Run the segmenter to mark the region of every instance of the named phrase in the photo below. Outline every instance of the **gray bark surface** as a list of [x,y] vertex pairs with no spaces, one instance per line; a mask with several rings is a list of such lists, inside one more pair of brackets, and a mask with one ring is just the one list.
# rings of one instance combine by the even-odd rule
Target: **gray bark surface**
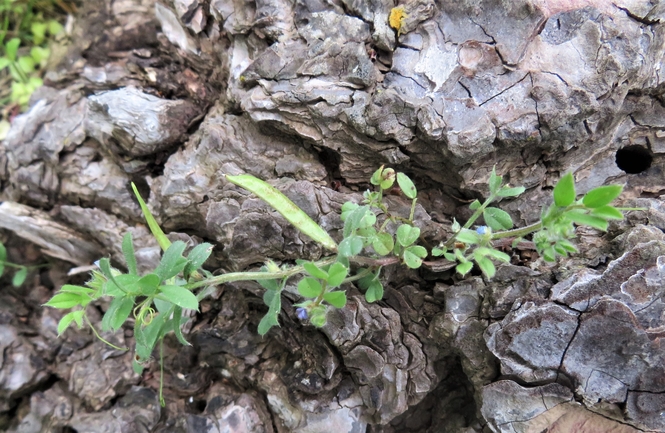
[[[21,246],[20,238],[32,242],[52,262],[17,289],[0,279],[0,428],[12,432],[349,432],[602,432],[665,431],[665,291],[665,115],[664,100],[665,7],[659,1],[521,0],[450,1],[412,0],[398,4],[385,0],[97,0],[86,1],[71,31],[71,42],[46,77],[47,85],[35,94],[29,111],[15,119],[7,139],[0,144],[0,232],[15,260],[39,260],[33,246]],[[420,194],[415,220],[431,247],[446,236],[453,218],[466,220],[469,202],[485,195],[492,166],[514,185],[525,185],[526,194],[500,204],[521,225],[535,221],[551,199],[551,188],[566,171],[574,173],[579,194],[606,183],[626,184],[621,205],[645,208],[611,224],[607,233],[578,228],[578,255],[548,265],[527,249],[509,250],[513,258],[490,282],[477,275],[462,280],[451,270],[386,268],[382,275],[386,291],[384,300],[369,305],[359,289],[349,284],[347,307],[329,312],[327,325],[321,331],[297,319],[293,305],[299,301],[293,281],[284,296],[280,325],[262,339],[255,330],[265,310],[259,285],[249,282],[222,285],[185,326],[192,348],[167,337],[165,351],[166,407],[160,408],[157,396],[159,368],[155,362],[141,377],[131,372],[131,354],[107,347],[86,330],[70,329],[59,339],[55,329],[64,312],[41,307],[61,284],[86,280],[65,273],[105,256],[122,267],[121,237],[129,230],[133,234],[141,266],[147,270],[159,260],[159,249],[145,225],[128,183],[135,182],[168,236],[194,245],[206,240],[216,246],[206,268],[230,272],[255,268],[265,260],[319,259],[326,252],[258,198],[226,181],[223,174],[249,173],[272,183],[337,239],[341,238],[340,208],[346,200],[359,201],[372,173],[384,163],[414,177]],[[132,342],[131,326],[103,337],[121,347]],[[389,26],[390,11],[399,5],[406,13],[398,32]],[[389,196],[390,206],[408,212],[410,203],[402,196]],[[95,324],[108,306],[101,302],[89,312]]]

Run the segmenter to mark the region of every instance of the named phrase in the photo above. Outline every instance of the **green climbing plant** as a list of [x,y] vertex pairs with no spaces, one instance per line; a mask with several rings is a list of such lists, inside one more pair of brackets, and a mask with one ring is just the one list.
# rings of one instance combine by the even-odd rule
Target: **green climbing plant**
[[[102,258],[85,286],[64,285],[45,306],[72,310],[59,321],[58,333],[62,334],[70,325],[89,326],[96,335],[105,342],[86,315],[87,306],[103,297],[112,299],[101,323],[102,331],[117,331],[132,317],[134,321],[134,369],[139,374],[150,360],[158,344],[163,378],[162,347],[164,336],[172,332],[183,345],[189,344],[180,328],[187,319],[186,310],[198,311],[200,301],[211,293],[216,285],[234,281],[251,280],[258,282],[265,290],[263,298],[268,310],[258,325],[258,333],[265,336],[273,326],[279,326],[282,293],[293,277],[300,276],[295,288],[303,300],[296,305],[296,317],[317,327],[325,326],[328,308],[344,308],[347,302],[345,285],[354,282],[362,289],[368,302],[382,300],[384,290],[380,275],[384,266],[402,265],[412,269],[420,268],[428,257],[441,257],[452,264],[463,278],[476,266],[489,279],[495,275],[497,263],[509,263],[510,256],[494,247],[494,241],[504,238],[513,238],[517,241],[531,234],[536,248],[547,262],[577,251],[571,240],[575,235],[574,224],[606,230],[609,220],[623,218],[623,212],[630,209],[613,207],[610,203],[622,193],[622,187],[617,185],[596,187],[578,199],[572,174],[564,175],[553,190],[553,203],[542,212],[540,222],[521,228],[514,228],[510,214],[490,204],[502,199],[519,196],[526,189],[507,185],[493,168],[489,180],[489,195],[483,203],[477,200],[470,204],[473,214],[463,226],[453,219],[450,237],[430,251],[421,245],[421,232],[414,220],[417,201],[417,190],[410,177],[391,168],[381,167],[369,179],[374,189],[365,191],[361,203],[347,202],[342,207],[342,239],[339,244],[320,226],[283,194],[267,183],[250,175],[226,176],[228,181],[255,194],[269,204],[299,230],[325,247],[330,255],[318,261],[298,261],[280,266],[269,259],[260,270],[213,275],[202,267],[214,248],[208,242],[195,246],[186,254],[187,245],[180,241],[170,243],[133,184],[134,191],[147,223],[163,252],[159,265],[152,271],[140,274],[130,233],[124,236],[122,247],[127,273],[113,267],[108,258]],[[393,211],[386,202],[385,195],[396,186],[411,203],[407,216]],[[160,398],[163,404],[163,379],[160,383]],[[485,224],[471,228],[482,217]]]

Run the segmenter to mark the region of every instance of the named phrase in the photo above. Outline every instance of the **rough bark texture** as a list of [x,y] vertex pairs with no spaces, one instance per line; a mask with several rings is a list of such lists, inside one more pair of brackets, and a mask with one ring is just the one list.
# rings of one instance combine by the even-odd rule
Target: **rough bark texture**
[[[39,260],[39,250],[52,261],[19,290],[2,280],[0,305],[0,428],[13,432],[481,432],[600,432],[665,431],[665,234],[664,176],[665,132],[664,83],[665,7],[657,1],[467,0],[463,1],[313,0],[87,0],[72,30],[71,44],[46,78],[49,85],[36,92],[30,111],[16,119],[0,150],[0,228],[15,260]],[[162,226],[175,239],[216,244],[207,267],[227,271],[248,269],[269,258],[279,261],[320,258],[324,251],[257,198],[225,181],[223,174],[251,173],[274,184],[338,239],[342,225],[339,215],[342,202],[358,199],[372,172],[383,163],[412,174],[420,190],[416,221],[431,246],[444,237],[453,218],[466,219],[466,203],[487,193],[486,184],[493,165],[513,184],[528,187],[524,196],[501,204],[521,224],[535,221],[551,193],[551,187],[566,170],[574,173],[580,193],[607,182],[625,183],[624,205],[645,207],[603,233],[578,229],[580,254],[548,266],[528,250],[512,250],[513,263],[500,268],[491,282],[475,275],[462,281],[450,271],[385,269],[385,300],[369,305],[356,287],[348,286],[348,307],[330,312],[327,325],[319,331],[295,318],[293,292],[285,295],[279,327],[261,339],[255,330],[264,310],[259,286],[250,282],[224,285],[186,325],[192,348],[167,339],[165,362],[167,406],[160,409],[156,394],[158,369],[155,365],[140,377],[131,372],[131,354],[108,348],[83,329],[55,338],[61,312],[40,307],[64,281],[70,266],[86,266],[105,254],[121,265],[120,238],[131,230],[144,268],[158,261],[160,251],[144,226],[127,184],[136,182]],[[388,25],[389,11],[398,5],[406,12],[398,33]],[[105,338],[121,346],[132,341],[130,328]],[[107,305],[99,304],[89,312],[97,323]],[[391,195],[391,205],[408,209],[407,200]],[[20,237],[38,246],[20,246]]]

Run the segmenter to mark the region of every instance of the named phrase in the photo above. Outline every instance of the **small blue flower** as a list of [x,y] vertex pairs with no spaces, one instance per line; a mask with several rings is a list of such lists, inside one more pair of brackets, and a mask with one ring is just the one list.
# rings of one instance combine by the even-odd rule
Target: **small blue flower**
[[297,317],[301,320],[306,320],[308,317],[307,309],[300,307],[296,309],[296,313]]
[[483,235],[487,234],[488,231],[488,227],[486,226],[479,226],[476,230],[476,231],[479,235]]

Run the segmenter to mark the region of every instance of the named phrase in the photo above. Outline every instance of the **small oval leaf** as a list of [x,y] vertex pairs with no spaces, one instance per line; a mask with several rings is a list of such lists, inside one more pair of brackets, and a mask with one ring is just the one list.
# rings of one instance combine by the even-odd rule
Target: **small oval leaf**
[[511,229],[513,225],[512,219],[508,213],[500,209],[492,207],[489,207],[484,210],[483,215],[486,224],[494,230],[496,231],[507,230]]
[[66,309],[71,308],[84,302],[84,295],[77,294],[73,293],[59,293],[52,298],[44,305],[47,306],[59,309]]
[[353,235],[344,239],[340,244],[338,252],[340,256],[344,257],[348,257],[358,255],[362,251],[363,247],[363,241],[361,237]]
[[568,212],[564,214],[568,219],[579,225],[586,225],[595,228],[599,230],[606,231],[608,226],[608,222],[603,218],[587,214],[580,213],[576,212]]
[[463,276],[465,276],[473,267],[473,263],[469,261],[466,262],[462,263],[461,263],[456,266],[456,271]]
[[180,307],[198,311],[198,301],[195,295],[189,290],[181,286],[170,285],[159,286],[159,292],[158,298],[172,303]]
[[319,268],[318,267],[315,263],[311,262],[307,261],[309,262],[303,262],[302,265],[306,272],[308,273],[312,276],[319,279],[323,280],[327,280],[328,278],[328,273]]
[[12,279],[12,284],[14,287],[18,287],[22,285],[24,282],[27,276],[28,270],[26,267],[22,267],[15,273]]
[[388,233],[383,232],[377,234],[373,241],[372,246],[376,253],[382,256],[389,254],[394,248],[394,241],[392,236]]
[[417,191],[415,186],[409,177],[404,174],[405,173],[397,172],[397,181],[400,188],[406,197],[410,199],[415,199],[417,196]]
[[610,203],[620,195],[624,187],[620,185],[608,185],[596,188],[590,191],[584,196],[582,201],[584,205],[589,208],[597,208],[608,205]]
[[557,183],[555,187],[553,193],[555,205],[561,207],[566,207],[572,204],[575,200],[576,194],[575,190],[574,179],[572,173],[566,173]]
[[592,209],[591,215],[597,216],[606,219],[615,219],[620,220],[624,218],[624,216],[619,210],[612,206],[606,205],[608,206],[603,206]]

